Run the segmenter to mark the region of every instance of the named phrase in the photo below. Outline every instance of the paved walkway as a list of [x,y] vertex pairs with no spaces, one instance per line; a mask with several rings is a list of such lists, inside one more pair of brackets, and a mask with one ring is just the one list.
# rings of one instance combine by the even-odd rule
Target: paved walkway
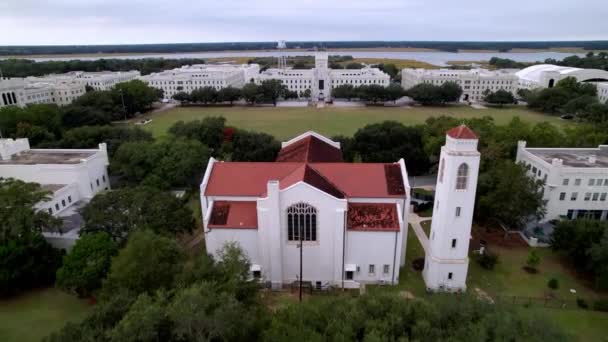
[[413,228],[414,232],[418,239],[426,254],[428,252],[429,244],[429,239],[421,226],[421,222],[428,221],[431,219],[429,218],[423,218],[414,213],[410,213],[409,218],[409,222]]

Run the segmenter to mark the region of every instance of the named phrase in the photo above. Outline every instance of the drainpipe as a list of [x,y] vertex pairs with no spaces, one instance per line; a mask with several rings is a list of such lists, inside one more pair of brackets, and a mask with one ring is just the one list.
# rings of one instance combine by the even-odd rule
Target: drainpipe
[[395,281],[395,269],[396,253],[398,238],[398,233],[400,232],[395,232],[395,236],[394,251],[393,265],[392,274],[392,285],[394,285]]
[[341,275],[342,289],[344,292],[344,287],[345,259],[345,244],[346,228],[346,224],[347,216],[346,212],[344,212],[343,234],[343,244],[342,263],[342,273]]

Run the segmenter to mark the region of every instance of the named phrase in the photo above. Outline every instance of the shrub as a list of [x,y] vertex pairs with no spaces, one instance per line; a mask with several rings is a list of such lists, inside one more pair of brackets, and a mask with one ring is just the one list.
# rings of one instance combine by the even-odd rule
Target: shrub
[[583,309],[587,309],[589,307],[587,303],[584,299],[578,297],[576,301],[578,306],[579,307]]
[[422,258],[418,258],[412,261],[412,267],[417,271],[422,271],[424,268],[425,263],[425,259],[423,256]]
[[558,279],[555,278],[551,278],[548,282],[548,287],[554,290],[555,290],[559,288],[559,283]]
[[488,251],[486,251],[482,254],[477,254],[476,259],[480,266],[485,269],[490,270],[494,269],[495,266],[498,262],[498,255],[495,254]]
[[598,311],[607,312],[608,312],[608,299],[599,299],[601,300],[596,300],[594,304],[594,309]]

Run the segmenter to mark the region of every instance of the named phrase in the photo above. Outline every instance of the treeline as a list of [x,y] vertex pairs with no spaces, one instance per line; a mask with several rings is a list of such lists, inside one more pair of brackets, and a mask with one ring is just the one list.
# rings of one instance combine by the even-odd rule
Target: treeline
[[[578,48],[589,50],[608,50],[608,41],[523,41],[500,42],[490,41],[360,41],[288,41],[286,47],[307,49],[324,48],[340,49],[345,48],[426,48],[452,52],[460,50],[495,50],[506,52],[516,48],[527,49]],[[45,46],[0,46],[0,56],[44,54],[70,54],[125,53],[162,53],[185,52],[224,51],[249,50],[275,50],[278,44],[274,42],[237,42],[203,43],[157,44],[109,45],[83,45]]]
[[300,97],[309,98],[311,94],[308,88],[300,94],[294,91],[290,91],[280,80],[273,79],[263,81],[258,85],[254,83],[247,83],[243,88],[227,87],[218,90],[213,87],[206,87],[198,88],[189,93],[181,92],[174,94],[172,98],[182,103],[182,105],[189,103],[213,104],[224,103],[228,103],[231,105],[236,101],[244,99],[250,104],[271,103],[276,106],[278,99],[292,99]]
[[597,89],[595,85],[591,83],[583,83],[579,82],[573,77],[568,77],[561,80],[552,88],[535,89],[531,90],[522,89],[517,94],[527,102],[529,108],[550,114],[559,115],[567,115],[571,116],[577,120],[597,124],[604,124],[608,123],[608,104],[600,103],[597,94]]
[[0,70],[2,70],[3,77],[16,77],[39,76],[50,74],[65,73],[73,71],[84,71],[88,72],[109,71],[123,71],[138,70],[143,75],[176,68],[186,65],[199,64],[204,64],[206,60],[194,58],[171,59],[159,58],[143,58],[141,59],[113,59],[79,60],[77,59],[65,61],[37,61],[25,59],[12,59],[0,60]]
[[[315,65],[315,56],[288,56],[286,59],[287,65],[295,69],[312,69]],[[254,63],[260,65],[261,70],[265,70],[269,68],[274,68],[278,67],[278,57],[256,57],[248,60],[249,65]],[[344,69],[345,67],[339,63],[353,61],[353,57],[348,55],[344,56],[338,55],[330,55],[328,58],[329,67],[333,69]],[[354,64],[350,66],[353,68]]]
[[351,100],[354,99],[359,99],[371,103],[390,101],[394,101],[406,95],[406,93],[399,83],[392,83],[387,87],[373,84],[371,85],[363,85],[356,87],[349,84],[340,85],[332,89],[332,98],[345,99]]
[[[594,287],[599,290],[608,290],[608,223],[605,221],[581,219],[576,220],[565,220],[558,223],[551,237],[551,246],[553,250],[561,253],[570,261],[577,271],[586,273],[592,276],[594,283]],[[598,309],[608,310],[608,302],[604,301],[606,306]]]
[[522,69],[532,65],[536,63],[528,63],[518,62],[511,59],[506,58],[492,57],[488,62],[489,65],[497,69]]
[[451,102],[457,102],[459,101],[463,91],[458,83],[450,81],[440,85],[436,85],[428,83],[420,83],[405,91],[405,94],[417,102],[423,105],[444,105]]
[[554,64],[564,66],[574,67],[581,68],[590,68],[595,69],[608,70],[608,53],[604,52],[600,52],[596,54],[593,52],[588,52],[585,57],[580,57],[575,55],[567,57],[560,61],[553,59],[547,59],[544,63],[550,64]]
[[107,125],[114,121],[133,117],[138,113],[149,110],[154,102],[162,97],[162,91],[150,87],[140,80],[119,83],[109,91],[90,91],[76,99],[69,105],[60,107],[56,105],[37,104],[24,107],[10,106],[0,108],[0,129],[4,137],[22,137],[29,138],[32,146],[50,146],[55,145],[62,140],[64,133],[70,129],[83,126]]

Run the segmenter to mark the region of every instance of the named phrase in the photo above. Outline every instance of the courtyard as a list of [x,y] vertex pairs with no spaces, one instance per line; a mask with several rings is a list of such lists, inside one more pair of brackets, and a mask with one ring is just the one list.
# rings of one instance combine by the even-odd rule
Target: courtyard
[[227,120],[227,124],[238,128],[268,133],[280,140],[284,140],[296,136],[305,131],[312,130],[327,136],[342,135],[351,136],[359,129],[368,124],[391,120],[400,122],[407,125],[423,124],[428,118],[445,115],[460,119],[475,118],[490,116],[499,124],[505,124],[515,117],[519,117],[526,122],[533,123],[547,121],[559,125],[569,124],[557,117],[531,111],[522,106],[514,106],[502,108],[489,108],[477,109],[467,106],[421,107],[351,107],[345,108],[327,107],[319,109],[311,107],[262,107],[236,106],[234,107],[178,107],[146,115],[153,121],[141,126],[146,130],[152,132],[155,137],[166,135],[169,127],[178,121],[190,121],[215,116],[224,116]]

